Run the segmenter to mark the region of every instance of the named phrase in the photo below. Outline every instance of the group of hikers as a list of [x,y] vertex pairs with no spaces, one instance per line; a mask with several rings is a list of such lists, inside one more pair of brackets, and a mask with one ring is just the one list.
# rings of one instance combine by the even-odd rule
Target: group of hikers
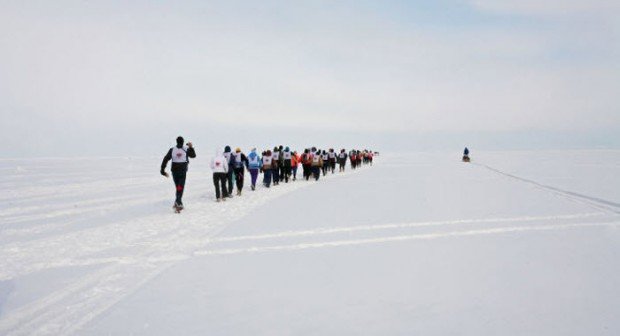
[[[224,201],[228,198],[233,197],[233,189],[236,185],[236,195],[241,196],[244,185],[245,171],[249,172],[251,179],[251,190],[255,190],[259,174],[263,174],[262,184],[267,188],[278,185],[282,180],[286,183],[297,180],[298,168],[301,164],[303,179],[308,180],[313,179],[318,181],[321,175],[334,174],[337,165],[339,172],[344,172],[348,160],[353,170],[365,165],[372,165],[374,154],[373,150],[351,150],[347,152],[344,148],[337,152],[332,148],[324,151],[315,147],[307,148],[301,153],[281,145],[259,153],[254,147],[247,156],[239,147],[234,150],[229,146],[225,146],[223,151],[217,150],[211,161],[216,198],[217,202]],[[182,198],[189,158],[195,158],[196,154],[191,142],[185,143],[184,138],[180,136],[176,139],[177,145],[168,151],[161,164],[161,174],[167,177],[170,176],[165,171],[168,161],[172,161],[171,168],[172,175],[176,190],[176,199],[173,207],[177,213],[183,209]]]

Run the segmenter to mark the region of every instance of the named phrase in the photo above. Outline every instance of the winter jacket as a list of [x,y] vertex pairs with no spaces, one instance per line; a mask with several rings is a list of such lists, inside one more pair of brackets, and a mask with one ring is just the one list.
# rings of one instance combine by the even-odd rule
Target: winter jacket
[[300,161],[299,155],[297,154],[298,155],[293,154],[291,157],[291,167],[297,167]]
[[234,163],[232,159],[232,155],[233,153],[229,151],[225,151],[223,154],[223,155],[226,159],[228,161],[228,165],[229,171],[232,171],[234,168]]
[[273,157],[268,155],[266,155],[262,157],[262,166],[263,170],[266,170],[274,168],[274,164]]
[[228,161],[222,152],[217,152],[215,156],[211,161],[211,165],[210,165],[213,172],[214,173],[228,173],[229,169],[229,165]]
[[188,158],[195,158],[196,156],[195,151],[193,147],[189,148],[184,146],[177,146],[169,149],[162,161],[160,173],[164,174],[168,161],[172,160],[171,169],[174,172],[178,172],[187,171],[189,160]]
[[248,169],[258,169],[262,167],[262,161],[261,159],[256,152],[257,151],[253,151],[248,155],[247,160],[247,165]]
[[231,155],[232,165],[234,169],[237,169],[245,167],[243,166],[248,167],[248,160],[244,153],[234,153]]
[[317,153],[318,154],[313,155],[312,158],[311,165],[314,167],[319,167],[323,166],[323,160],[321,155]]

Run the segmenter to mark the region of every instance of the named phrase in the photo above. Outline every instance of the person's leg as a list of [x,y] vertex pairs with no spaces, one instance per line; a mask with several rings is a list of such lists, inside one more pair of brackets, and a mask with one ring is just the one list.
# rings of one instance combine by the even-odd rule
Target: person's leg
[[272,169],[266,169],[264,172],[264,179],[265,183],[264,183],[267,188],[269,188],[271,183],[272,173]]
[[236,179],[237,189],[239,193],[240,194],[243,188],[244,182],[244,172],[245,174],[244,168],[239,168],[241,169],[236,170],[235,175],[236,173]]
[[286,163],[285,162],[284,171],[284,175],[285,181],[287,184],[291,175],[291,165],[290,161]]
[[178,173],[174,171],[172,171],[172,174],[173,182],[175,186],[175,206],[178,204],[179,192],[178,193],[179,187],[179,177],[180,177]]
[[257,178],[258,174],[258,169],[252,168],[254,169],[249,169],[251,177],[251,187],[253,191],[255,188]]
[[219,200],[221,195],[220,186],[220,177],[218,173],[213,173],[213,182],[215,189],[216,199]]
[[182,199],[185,187],[186,177],[186,171],[185,171],[181,173],[181,176],[179,180],[179,184],[180,188],[178,186],[177,191],[178,204],[182,206],[183,206],[183,204]]
[[227,172],[225,176],[225,180],[227,183],[227,188],[228,190],[232,190],[233,186],[233,172],[232,170],[228,172]]
[[220,182],[222,190],[222,200],[230,195],[230,191],[227,186],[228,179],[227,174],[222,174],[220,178]]
[[173,180],[175,184],[176,193],[175,204],[178,205],[182,205],[182,199],[184,188],[185,181],[186,177],[186,172],[182,171],[174,171],[176,172],[172,172],[173,178]]

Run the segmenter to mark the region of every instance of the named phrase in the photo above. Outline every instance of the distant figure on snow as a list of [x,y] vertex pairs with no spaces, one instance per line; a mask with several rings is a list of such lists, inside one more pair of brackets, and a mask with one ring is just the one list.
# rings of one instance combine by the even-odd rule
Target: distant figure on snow
[[466,146],[463,153],[462,161],[465,162],[470,162],[469,154],[469,150]]
[[250,153],[247,157],[248,163],[248,169],[250,173],[251,177],[251,190],[255,190],[257,178],[260,170],[262,167],[262,160],[256,152],[256,148],[253,148]]
[[[236,148],[234,153],[231,157],[233,161],[234,172],[235,178],[235,183],[237,187],[237,196],[241,196],[242,190],[243,189],[245,168],[249,168],[248,164],[248,160],[245,154],[241,150],[240,148]],[[228,191],[232,194],[232,189]]]
[[173,207],[178,214],[183,208],[182,199],[188,166],[189,158],[195,158],[196,156],[195,151],[191,142],[188,142],[184,147],[184,138],[180,136],[176,138],[177,145],[169,149],[162,162],[160,172],[164,177],[169,177],[168,173],[165,171],[168,161],[172,160],[171,169],[172,175],[176,190],[176,198]]

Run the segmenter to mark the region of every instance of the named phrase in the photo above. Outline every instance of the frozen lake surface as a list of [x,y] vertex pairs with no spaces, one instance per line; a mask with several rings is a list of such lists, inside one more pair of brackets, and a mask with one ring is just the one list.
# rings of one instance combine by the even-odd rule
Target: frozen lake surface
[[207,152],[190,164],[182,215],[172,213],[173,183],[158,174],[161,158],[0,159],[0,335],[404,335],[620,335],[620,263],[620,151],[586,151],[475,152],[469,165],[459,161],[459,155],[440,153],[385,154],[376,158],[375,166],[324,177],[319,182],[298,181],[266,189],[260,187],[224,203],[215,203]]

